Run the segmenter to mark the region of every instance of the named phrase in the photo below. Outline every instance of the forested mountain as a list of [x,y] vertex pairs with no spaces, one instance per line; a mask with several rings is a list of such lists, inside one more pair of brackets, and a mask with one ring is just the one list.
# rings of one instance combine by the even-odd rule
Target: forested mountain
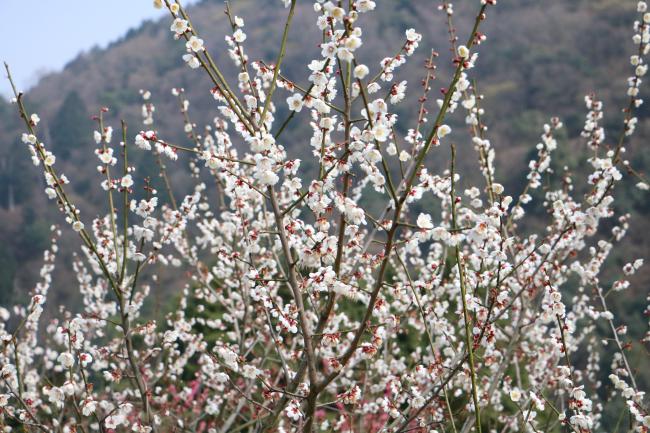
[[[552,116],[560,116],[566,127],[560,139],[557,167],[567,166],[583,181],[589,149],[579,134],[585,120],[584,95],[594,92],[605,103],[606,125],[611,138],[621,129],[627,77],[630,73],[629,57],[633,52],[631,25],[636,2],[617,0],[503,0],[495,7],[483,29],[489,38],[479,49],[478,74],[483,78],[476,84],[485,97],[483,104],[489,137],[498,150],[497,176],[513,194],[520,191],[526,167],[545,122]],[[177,101],[170,91],[174,87],[183,87],[192,103],[189,114],[199,126],[210,123],[217,114],[217,105],[209,93],[211,86],[202,73],[188,69],[181,58],[185,46],[171,37],[168,18],[160,22],[147,22],[104,49],[95,49],[78,56],[61,71],[44,77],[26,96],[27,105],[42,117],[41,130],[59,157],[57,164],[71,178],[74,197],[88,219],[105,211],[96,170],[92,133],[96,125],[90,118],[102,107],[109,107],[106,123],[118,129],[120,119],[127,120],[130,139],[142,128],[140,88],[151,91],[158,134],[173,142],[186,143]],[[42,249],[47,245],[50,221],[61,222],[61,217],[42,194],[43,182],[20,141],[21,124],[13,107],[3,100],[0,104],[0,304],[20,300],[37,277]],[[405,30],[412,27],[425,35],[417,52],[398,73],[412,92],[420,92],[420,80],[425,75],[424,63],[433,48],[440,53],[434,90],[447,85],[451,67],[446,19],[432,0],[380,0],[374,19],[365,22],[361,60],[377,68],[381,58],[393,55],[400,48]],[[251,60],[275,61],[285,12],[278,1],[233,0],[232,11],[246,20],[246,48]],[[319,36],[311,30],[316,16],[310,2],[300,2],[289,40],[283,74],[305,85],[306,64],[319,54]],[[195,25],[225,71],[234,72],[223,38],[230,31],[222,0],[206,0],[188,9]],[[633,188],[626,188],[620,195],[620,208],[632,210],[633,233],[609,265],[615,270],[628,261],[648,255],[650,238],[645,228],[649,207],[647,199]],[[639,132],[628,155],[637,170],[645,171],[650,163],[645,141],[650,137],[649,108],[644,105],[639,115]],[[296,122],[284,137],[283,145],[309,167],[308,123]],[[647,290],[650,272],[646,271],[635,277],[634,298],[617,300],[631,314],[629,323],[641,323],[643,307],[634,304]],[[454,18],[460,40],[465,40],[477,1],[458,1]],[[458,143],[461,160],[460,172],[471,178],[476,156],[469,139]],[[52,304],[71,301],[74,295],[67,289],[65,280],[72,277],[60,270]],[[134,160],[141,175],[157,176],[158,168],[149,155],[135,155]],[[173,185],[181,193],[187,184],[185,170],[170,168]],[[59,259],[70,261],[75,239],[66,235],[61,244],[66,254]],[[287,112],[283,90],[278,92],[276,101],[281,119]],[[398,115],[407,118],[415,116],[415,105],[403,105]],[[461,115],[450,120],[456,127],[463,128]],[[431,160],[432,166],[443,166],[445,158]]]

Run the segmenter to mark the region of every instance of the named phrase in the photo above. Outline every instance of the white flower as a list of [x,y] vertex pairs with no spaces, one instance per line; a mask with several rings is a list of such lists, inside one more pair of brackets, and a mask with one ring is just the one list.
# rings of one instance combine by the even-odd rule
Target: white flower
[[381,87],[379,83],[375,82],[371,83],[370,83],[367,88],[369,94],[373,94],[381,90]]
[[493,183],[492,188],[493,192],[497,194],[502,194],[504,190],[504,186],[498,183]]
[[182,56],[183,60],[187,63],[190,68],[195,69],[199,67],[200,67],[200,62],[197,57],[191,54],[186,54]]
[[257,154],[258,157],[256,165],[255,175],[256,179],[260,181],[261,184],[266,185],[273,185],[278,182],[279,178],[273,171],[273,162],[270,158],[264,157],[259,154]]
[[382,160],[382,156],[380,152],[376,149],[370,149],[364,156],[366,160],[372,164],[376,164],[378,162]]
[[259,181],[264,185],[274,185],[279,181],[279,177],[272,171],[268,170],[260,173],[258,177]]
[[371,11],[375,9],[376,5],[375,1],[369,0],[357,0],[356,4],[356,8],[359,12],[363,13]]
[[437,241],[440,241],[447,242],[451,237],[450,233],[443,227],[435,227],[432,231],[432,238]]
[[22,135],[22,139],[23,143],[28,144],[36,144],[37,140],[37,137],[35,136],[36,135],[23,133]]
[[186,46],[189,50],[190,49],[195,52],[199,52],[204,50],[204,42],[202,39],[195,37],[197,36],[193,36],[187,41]]
[[341,61],[350,62],[354,59],[354,56],[350,50],[344,47],[342,47],[337,50],[337,55],[338,57]]
[[[250,76],[247,72],[243,72],[238,74],[238,81],[244,83],[246,83],[250,81]],[[250,95],[246,95],[253,98],[251,99],[256,101],[255,98]]]
[[85,416],[89,416],[93,413],[95,412],[97,404],[95,400],[89,399],[87,399],[83,401],[81,406],[82,410],[82,414]]
[[451,132],[451,128],[448,125],[444,124],[446,125],[441,125],[438,129],[437,134],[438,138],[442,139],[444,137],[450,133]]
[[80,356],[80,361],[83,367],[85,367],[89,365],[93,360],[92,356],[88,353],[82,353]]
[[179,334],[177,330],[167,330],[163,335],[163,340],[166,345],[172,344],[173,343],[179,338]]
[[73,230],[76,232],[80,232],[84,228],[84,224],[80,221],[75,221],[72,225]]
[[214,375],[214,379],[218,382],[223,383],[227,382],[229,380],[229,376],[225,373],[223,372],[219,372]]
[[518,402],[521,398],[521,393],[518,389],[514,388],[516,389],[512,389],[509,394],[510,397],[513,402]]
[[374,137],[377,141],[382,142],[386,141],[390,133],[390,129],[385,125],[382,123],[377,123],[372,127],[372,132]]
[[237,43],[241,43],[245,41],[247,37],[247,36],[241,29],[237,29],[233,34],[233,38]]
[[361,396],[361,389],[356,385],[350,389],[350,390],[338,395],[337,394],[337,398],[341,400],[345,404],[354,404],[358,402]]
[[472,94],[468,99],[466,99],[462,102],[462,106],[467,110],[470,110],[475,106],[476,102],[476,98]]
[[348,221],[355,225],[365,225],[366,223],[364,210],[362,208],[358,207],[356,203],[348,197],[343,204],[343,210],[345,214]]
[[275,144],[275,138],[270,134],[264,134],[261,138],[257,136],[251,137],[248,141],[251,147],[251,150],[255,152],[262,152],[270,150]]
[[119,414],[115,415],[112,415],[105,418],[104,423],[107,428],[111,429],[115,429],[124,421],[123,417]]
[[419,42],[421,39],[423,37],[412,28],[411,28],[407,30],[406,30],[405,34],[408,41],[413,42]]
[[129,187],[133,186],[134,182],[131,175],[129,173],[122,178],[120,183],[122,187],[127,188],[131,188]]
[[45,189],[45,192],[49,199],[53,199],[57,197],[55,189],[49,187]]
[[369,69],[366,65],[362,64],[360,64],[355,67],[353,71],[354,77],[361,80],[365,78],[369,73]]
[[337,53],[337,48],[335,43],[331,42],[327,43],[325,43],[321,45],[321,55],[326,58],[333,58]]
[[301,411],[300,410],[300,406],[296,401],[292,401],[287,407],[285,411],[288,417],[294,421],[298,421],[303,415]]
[[237,372],[239,371],[238,358],[237,354],[229,348],[225,347],[219,347],[217,350],[219,355],[224,361],[227,366],[234,371]]
[[176,18],[172,23],[170,30],[174,32],[178,35],[180,35],[184,33],[188,30],[188,22],[185,20],[180,18]]
[[104,152],[98,153],[98,157],[103,164],[110,164],[112,163],[114,159],[112,155],[113,154],[113,150],[109,148],[108,150]]
[[362,42],[361,38],[355,36],[351,36],[345,40],[345,46],[348,50],[353,51],[354,51],[359,48],[362,44]]
[[36,114],[35,113],[30,116],[31,122],[35,127],[40,121],[40,117]]
[[135,138],[135,145],[139,148],[145,150],[151,150],[151,146],[149,142],[142,134],[138,134]]
[[296,93],[288,98],[287,99],[287,103],[289,107],[289,109],[296,112],[300,112],[302,110],[303,104],[303,99],[301,95]]
[[416,223],[419,228],[429,230],[429,229],[433,229],[433,225],[431,216],[427,214],[421,213],[420,214],[417,219]]
[[391,90],[390,102],[393,104],[396,104],[400,102],[404,99],[407,85],[407,81],[401,81],[398,85],[394,85]]
[[460,58],[465,59],[469,57],[469,49],[464,45],[460,45],[457,50],[458,54]]
[[605,311],[600,313],[600,317],[602,317],[607,320],[612,320],[614,317],[613,313],[612,313],[609,311]]
[[257,377],[260,373],[260,370],[259,370],[255,367],[251,365],[245,365],[242,369],[242,375],[247,378],[249,379],[253,379]]
[[68,352],[63,352],[58,356],[57,361],[65,368],[71,368],[74,364],[75,361],[73,355]]
[[62,387],[61,388],[61,389],[64,393],[66,396],[70,396],[74,394],[75,390],[74,382],[66,381]]
[[46,395],[48,396],[49,401],[55,404],[59,407],[63,407],[63,406],[65,399],[65,395],[62,389],[58,387],[53,387],[46,391]]
[[55,164],[56,158],[52,153],[48,151],[48,152],[45,153],[44,164],[47,166],[51,166]]

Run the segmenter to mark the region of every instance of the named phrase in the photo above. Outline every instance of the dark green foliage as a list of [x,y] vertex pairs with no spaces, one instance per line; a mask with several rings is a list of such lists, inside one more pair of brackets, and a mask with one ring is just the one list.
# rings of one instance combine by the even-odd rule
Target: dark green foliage
[[29,184],[25,181],[25,170],[29,169],[29,163],[20,152],[23,150],[21,144],[14,142],[9,147],[13,150],[4,154],[0,154],[0,208],[4,209],[11,210],[23,203],[31,188]]
[[73,150],[80,148],[87,144],[90,130],[92,126],[89,120],[89,113],[83,100],[75,90],[68,93],[52,121],[50,131],[54,153],[63,158],[69,157]]
[[40,254],[49,247],[51,234],[50,228],[48,223],[41,220],[37,220],[29,224],[25,224],[19,238],[21,240],[20,244],[20,248],[15,251],[17,259],[21,260],[25,260],[33,256]]
[[9,245],[2,243],[0,246],[0,305],[9,305],[13,300],[14,292],[13,294],[14,281],[16,266],[16,261],[11,250]]

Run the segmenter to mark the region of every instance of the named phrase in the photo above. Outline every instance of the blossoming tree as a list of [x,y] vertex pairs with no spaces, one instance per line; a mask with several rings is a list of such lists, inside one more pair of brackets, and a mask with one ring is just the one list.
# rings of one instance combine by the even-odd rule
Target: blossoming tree
[[[613,245],[625,237],[628,215],[615,215],[613,194],[624,173],[638,176],[623,155],[635,127],[650,40],[650,14],[644,1],[638,2],[624,122],[620,136],[606,140],[602,104],[594,95],[586,97],[585,155],[593,171],[585,181],[551,169],[560,119],[552,118],[544,128],[522,192],[504,191],[494,165],[496,154],[491,145],[473,69],[487,37],[480,30],[497,0],[479,0],[471,31],[460,44],[453,26],[453,6],[445,1],[439,8],[450,30],[453,58],[428,54],[421,90],[409,88],[420,105],[416,118],[398,118],[393,109],[407,97],[407,82],[399,80],[399,69],[417,50],[422,36],[410,28],[394,54],[375,65],[360,64],[356,54],[363,46],[362,21],[372,19],[375,0],[315,1],[315,32],[322,34],[321,55],[307,64],[309,87],[303,88],[283,75],[281,68],[297,0],[278,1],[288,14],[275,60],[250,60],[245,51],[245,22],[225,6],[230,25],[226,48],[239,73],[227,77],[179,2],[154,2],[170,11],[172,36],[187,47],[181,61],[211,79],[219,116],[202,131],[193,123],[183,89],[175,89],[190,144],[173,144],[155,130],[155,109],[149,92],[143,91],[143,130],[134,135],[123,121],[116,141],[100,110],[94,135],[100,187],[109,205],[106,216],[89,221],[67,194],[69,179],[57,169],[55,156],[38,135],[39,116],[28,111],[23,94],[14,89],[14,101],[27,129],[22,137],[35,165],[43,170],[47,194],[80,239],[81,253],[72,264],[84,311],[65,311],[52,323],[40,323],[57,254],[57,226],[29,305],[0,310],[0,429],[4,431],[51,432],[415,432],[600,431],[603,409],[616,399],[626,401],[630,430],[646,432],[650,429],[649,403],[635,380],[636,367],[629,362],[620,326],[625,322],[608,308],[607,297],[630,286],[626,279],[643,265],[641,258],[628,264],[610,288],[598,279]],[[150,317],[142,311],[151,287],[141,278],[164,268],[172,268],[183,281],[179,306],[165,317]],[[312,128],[302,145],[310,146],[318,168],[310,176],[283,146],[283,133],[290,123],[303,121]],[[480,169],[481,183],[468,186],[456,168],[455,140],[471,141]],[[148,152],[159,161],[167,193],[161,194],[128,163],[132,152]],[[185,160],[196,182],[193,191],[177,200],[166,170],[181,170]],[[451,61],[455,70],[439,101],[428,100],[437,62]],[[545,210],[546,228],[533,235],[524,233],[527,206],[535,199]],[[451,158],[443,171],[436,173],[426,167],[439,148],[450,149]],[[599,350],[613,353],[608,384],[599,382]],[[414,211],[425,195],[439,203],[439,211]],[[463,116],[469,132],[452,132],[448,119]],[[383,200],[379,215],[364,207],[370,198]],[[591,354],[585,366],[572,360],[581,347]],[[607,325],[610,344],[604,345],[596,325]],[[277,105],[287,103],[290,115],[277,120]],[[573,184],[585,183],[588,194],[575,194]],[[604,220],[616,221],[610,232],[602,228]],[[540,187],[554,177],[556,187]],[[637,187],[648,189],[641,176]]]

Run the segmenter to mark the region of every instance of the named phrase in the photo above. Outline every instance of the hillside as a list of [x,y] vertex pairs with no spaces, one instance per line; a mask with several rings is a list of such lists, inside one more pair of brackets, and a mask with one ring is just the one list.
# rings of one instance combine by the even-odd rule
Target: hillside
[[[540,135],[543,123],[556,114],[566,123],[566,134],[561,141],[561,162],[580,172],[584,167],[587,146],[578,138],[584,119],[584,95],[595,90],[604,102],[610,135],[620,129],[626,84],[624,79],[611,79],[628,76],[633,1],[603,0],[522,0],[500,2],[483,28],[489,39],[480,50],[478,87],[486,97],[484,104],[490,139],[500,151],[497,176],[513,192],[519,191],[528,158]],[[99,185],[92,148],[92,131],[96,125],[89,118],[103,106],[110,107],[106,123],[117,127],[121,118],[129,124],[131,138],[141,127],[139,88],[151,90],[156,108],[157,130],[169,140],[183,143],[182,120],[170,88],[184,87],[191,102],[190,113],[199,126],[210,122],[217,112],[205,75],[188,69],[182,61],[183,45],[172,39],[167,21],[160,23],[148,22],[107,47],[81,54],[60,72],[46,76],[26,95],[29,106],[40,114],[46,138],[60,151],[61,166],[73,182],[75,198],[88,217],[102,213],[103,200],[95,194]],[[4,101],[0,103],[0,241],[0,304],[19,299],[35,279],[42,250],[47,243],[49,217],[62,221],[42,195],[41,181],[19,139],[21,128],[14,110]],[[373,23],[366,23],[361,60],[372,65],[399,49],[405,29],[414,27],[425,36],[418,51],[398,73],[417,93],[429,47],[439,50],[442,59],[434,89],[445,86],[449,75],[447,32],[444,17],[430,0],[381,1]],[[236,0],[232,2],[233,12],[245,19],[248,37],[246,45],[250,58],[273,62],[285,11],[273,1]],[[290,37],[283,73],[291,79],[305,76],[306,64],[319,53],[317,34],[310,30],[316,17],[310,4],[300,4]],[[195,25],[214,53],[225,53],[224,36],[229,30],[222,0],[206,0],[189,9]],[[649,254],[650,238],[645,229],[649,206],[638,192],[624,193],[621,207],[633,208],[635,228],[617,265]],[[650,135],[647,106],[640,114],[639,133],[629,156],[641,172],[650,165],[650,156],[641,148]],[[284,136],[289,153],[309,161],[303,130],[292,129]],[[464,39],[475,2],[459,2],[456,8],[457,33]],[[471,175],[475,155],[470,142],[460,143],[461,167]],[[156,165],[135,155],[140,172],[156,177]],[[172,181],[179,191],[184,190],[185,173],[172,171]],[[55,288],[57,303],[72,300],[62,283]],[[650,276],[647,271],[638,277],[636,293],[642,294]],[[74,240],[64,238],[61,248],[69,254],[62,259],[69,260]],[[227,71],[234,71],[226,54],[216,60]],[[399,116],[413,116],[417,107],[404,105]],[[277,97],[280,113],[287,113],[282,90]],[[640,321],[642,308],[630,310]],[[58,274],[62,282],[70,275]],[[459,127],[463,119],[453,119]]]

